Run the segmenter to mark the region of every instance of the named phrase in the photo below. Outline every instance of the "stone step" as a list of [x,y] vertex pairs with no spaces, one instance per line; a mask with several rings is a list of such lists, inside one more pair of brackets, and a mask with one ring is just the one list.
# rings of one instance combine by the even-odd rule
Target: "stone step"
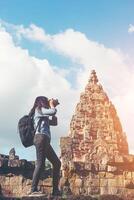
[[131,200],[129,199],[133,200],[134,199],[133,197],[131,198],[124,198],[124,197],[122,198],[118,196],[114,195],[107,195],[109,194],[105,195],[89,196],[80,195],[72,196],[72,195],[64,197],[48,197],[44,196],[40,197],[32,197],[26,196],[21,198],[17,197],[1,197],[0,195],[0,200],[129,200],[127,199]]

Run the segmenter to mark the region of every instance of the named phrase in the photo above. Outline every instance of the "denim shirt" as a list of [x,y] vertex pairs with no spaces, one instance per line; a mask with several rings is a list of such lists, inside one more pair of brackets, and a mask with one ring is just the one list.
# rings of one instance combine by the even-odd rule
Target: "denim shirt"
[[[49,116],[53,116],[55,115],[57,111],[56,108],[48,108],[50,109],[44,108],[42,106],[41,110],[36,109],[38,108],[35,109],[34,122],[34,126],[36,130],[35,134],[44,134],[48,136],[49,138],[50,139],[51,139],[51,135],[49,121]],[[40,122],[38,121],[41,120]]]

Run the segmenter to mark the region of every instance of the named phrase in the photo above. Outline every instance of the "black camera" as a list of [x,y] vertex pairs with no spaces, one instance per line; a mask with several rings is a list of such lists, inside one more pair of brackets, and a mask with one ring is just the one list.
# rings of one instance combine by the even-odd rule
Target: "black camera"
[[58,100],[59,99],[53,99],[53,103],[55,107],[56,106],[60,104]]

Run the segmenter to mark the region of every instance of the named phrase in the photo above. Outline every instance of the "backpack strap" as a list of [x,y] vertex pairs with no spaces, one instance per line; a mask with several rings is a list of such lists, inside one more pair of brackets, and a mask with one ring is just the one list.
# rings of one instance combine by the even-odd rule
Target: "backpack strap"
[[39,122],[38,120],[37,126],[35,130],[36,132],[37,130],[37,128],[39,132],[40,130],[42,121],[45,121],[45,119],[49,120],[48,117],[47,117],[43,116],[45,117],[40,117]]
[[40,118],[38,122],[35,130],[36,133],[37,129],[40,130],[42,120],[44,119]]
[[[34,131],[34,133],[35,133],[41,124],[41,118],[40,118]],[[34,118],[34,113],[30,112],[28,116],[30,117],[28,118],[31,118],[33,122]]]

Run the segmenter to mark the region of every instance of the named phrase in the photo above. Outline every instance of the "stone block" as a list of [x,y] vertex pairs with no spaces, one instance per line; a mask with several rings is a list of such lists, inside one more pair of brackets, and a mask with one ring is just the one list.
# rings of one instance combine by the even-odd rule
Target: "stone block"
[[71,189],[71,190],[74,195],[79,195],[80,193],[80,188],[75,186],[72,188]]
[[19,176],[12,176],[14,177],[10,177],[10,185],[15,186],[19,184]]
[[117,180],[115,179],[108,179],[108,186],[111,187],[117,187]]
[[125,155],[124,158],[127,162],[132,163],[134,163],[134,155]]
[[106,172],[106,178],[114,178],[116,176],[114,174],[110,172]]
[[127,179],[127,181],[125,178],[124,183],[124,187],[130,189],[134,189],[134,180]]
[[70,137],[61,137],[60,139],[60,143],[61,149],[64,149],[72,144],[72,138]]
[[78,178],[76,178],[74,183],[76,187],[82,187],[82,179]]
[[85,164],[82,162],[74,162],[74,166],[76,170],[76,171],[80,171],[85,170]]
[[5,181],[6,178],[5,175],[0,175],[0,184],[3,185]]
[[99,187],[100,185],[100,181],[101,180],[97,179],[86,178],[84,181],[84,187],[88,187],[92,186]]
[[25,185],[27,186],[23,186],[22,189],[21,196],[24,196],[28,194],[31,190],[31,186],[29,185]]
[[22,194],[18,192],[20,192],[20,190],[21,186],[17,185],[16,185],[14,186],[13,187],[12,192],[14,193],[12,194],[16,194],[14,195],[15,197],[17,195],[18,196],[17,194]]
[[52,178],[47,178],[43,180],[40,182],[40,185],[51,187],[52,187]]
[[99,179],[99,175],[100,174],[96,173],[89,172],[87,178],[92,179]]
[[119,194],[118,193],[118,188],[116,187],[109,187],[108,190],[108,194],[115,195]]
[[100,187],[107,187],[108,185],[108,179],[104,178],[102,179],[101,177],[100,182]]
[[25,179],[21,174],[20,176],[19,174],[18,179],[19,184],[23,184],[23,183]]
[[20,167],[21,165],[21,164],[20,160],[8,160],[8,167]]
[[132,173],[131,171],[132,179],[134,179],[134,170]]
[[116,182],[116,187],[120,188],[121,186],[123,189],[124,185],[124,179],[122,178],[118,178]]
[[5,179],[3,183],[5,184],[3,185],[8,185],[6,186],[10,185],[10,177],[5,177]]
[[117,171],[117,167],[108,165],[107,171],[110,172],[116,172]]
[[123,174],[125,175],[125,179],[131,179],[132,177],[132,172],[127,171]]
[[116,155],[115,158],[115,162],[119,163],[123,163],[124,162],[123,158],[124,157],[120,155]]
[[99,187],[92,186],[88,187],[88,195],[95,195],[100,194],[100,187]]
[[25,179],[24,182],[23,186],[24,185],[26,185],[26,186],[30,185],[31,187],[32,182],[33,181],[29,179]]
[[[60,187],[66,186],[66,183],[68,183],[68,182],[67,178],[63,177],[60,178],[60,184],[59,182]],[[67,186],[68,186],[69,185],[67,185]]]
[[1,162],[1,167],[7,167],[8,165],[8,159],[6,158],[2,158],[1,160],[0,158]]
[[92,169],[92,163],[90,163],[86,162],[85,165],[85,170],[91,171]]
[[103,164],[99,165],[99,171],[105,171],[106,173],[107,169],[107,165],[101,165]]
[[99,177],[101,178],[105,178],[106,176],[106,172],[99,172]]
[[92,167],[91,171],[94,172],[98,172],[99,170],[99,164],[95,163],[92,163]]
[[105,187],[100,187],[100,195],[107,194],[108,194],[108,186],[103,186]]
[[88,194],[88,188],[84,187],[80,188],[80,195],[84,195],[86,197]]
[[10,185],[4,185],[6,186],[2,187],[2,193],[4,197],[9,197],[13,195],[13,187]]

